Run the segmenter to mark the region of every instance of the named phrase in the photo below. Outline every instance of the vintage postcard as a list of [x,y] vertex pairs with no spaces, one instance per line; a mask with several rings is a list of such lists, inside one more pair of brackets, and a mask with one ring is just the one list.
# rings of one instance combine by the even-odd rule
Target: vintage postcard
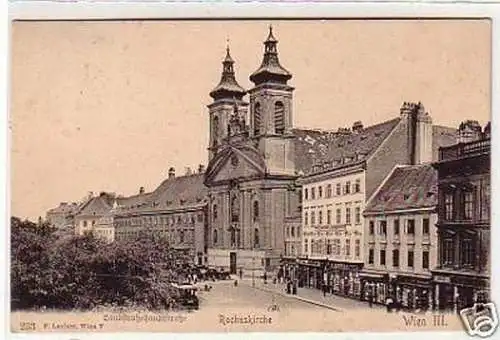
[[486,19],[264,20],[185,20],[13,21],[11,31],[11,99],[10,324],[12,332],[391,332],[452,331],[487,337],[498,327],[498,313],[491,297],[490,195],[492,22]]

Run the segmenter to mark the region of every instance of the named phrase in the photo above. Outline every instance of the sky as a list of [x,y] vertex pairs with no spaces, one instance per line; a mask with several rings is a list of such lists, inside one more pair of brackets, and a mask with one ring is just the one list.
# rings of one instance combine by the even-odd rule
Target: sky
[[174,166],[179,176],[188,166],[194,169],[207,162],[209,92],[218,84],[228,39],[238,82],[247,90],[253,86],[247,77],[260,66],[269,24],[274,28],[281,64],[293,74],[290,84],[295,87],[293,115],[294,126],[336,130],[340,127],[351,127],[353,122],[359,120],[366,126],[397,117],[402,101],[421,101],[430,113],[435,124],[456,127],[464,119],[476,119],[483,125],[491,118],[491,27],[489,21],[438,20],[426,21],[357,20],[307,21],[218,21],[195,21],[15,22],[11,31],[10,145],[11,209],[13,216],[35,219],[60,203],[80,200],[89,192],[109,191],[125,195],[136,194],[142,185],[150,192],[166,178],[169,167]]

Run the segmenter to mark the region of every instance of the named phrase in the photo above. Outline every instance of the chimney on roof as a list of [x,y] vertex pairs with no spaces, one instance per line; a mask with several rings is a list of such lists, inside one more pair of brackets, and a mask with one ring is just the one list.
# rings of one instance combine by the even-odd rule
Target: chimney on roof
[[432,148],[433,139],[432,136],[432,119],[421,102],[416,103],[404,102],[400,110],[402,118],[407,123],[407,142],[408,148],[409,164],[413,165],[431,162],[433,157]]
[[168,171],[168,178],[171,179],[175,178],[175,169],[174,167],[170,167]]
[[60,204],[61,206],[65,206],[69,203],[65,202],[61,202]]
[[139,190],[139,194],[141,194],[141,195],[145,193],[145,189],[142,185]]
[[198,167],[198,172],[201,174],[205,172],[205,166],[202,164],[201,163]]
[[457,143],[466,143],[474,141],[481,139],[482,135],[482,129],[477,120],[466,120],[461,123],[457,131]]
[[190,167],[186,167],[185,170],[185,175],[187,176],[192,175],[192,171]]
[[357,121],[353,123],[352,130],[353,132],[358,133],[362,131],[363,129],[363,125],[361,121]]

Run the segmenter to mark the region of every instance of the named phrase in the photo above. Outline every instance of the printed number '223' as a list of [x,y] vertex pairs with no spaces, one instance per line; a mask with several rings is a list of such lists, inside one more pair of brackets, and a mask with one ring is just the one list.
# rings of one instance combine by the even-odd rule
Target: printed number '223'
[[21,322],[20,325],[20,329],[23,331],[32,331],[36,330],[36,324],[33,322]]

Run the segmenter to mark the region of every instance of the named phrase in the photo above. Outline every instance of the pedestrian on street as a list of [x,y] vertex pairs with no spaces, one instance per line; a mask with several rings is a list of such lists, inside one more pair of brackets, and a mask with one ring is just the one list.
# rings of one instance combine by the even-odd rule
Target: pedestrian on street
[[327,285],[325,284],[323,284],[323,296],[326,297],[327,289]]
[[393,301],[391,297],[389,296],[386,300],[386,304],[387,312],[391,313],[390,312],[392,311],[392,307]]

